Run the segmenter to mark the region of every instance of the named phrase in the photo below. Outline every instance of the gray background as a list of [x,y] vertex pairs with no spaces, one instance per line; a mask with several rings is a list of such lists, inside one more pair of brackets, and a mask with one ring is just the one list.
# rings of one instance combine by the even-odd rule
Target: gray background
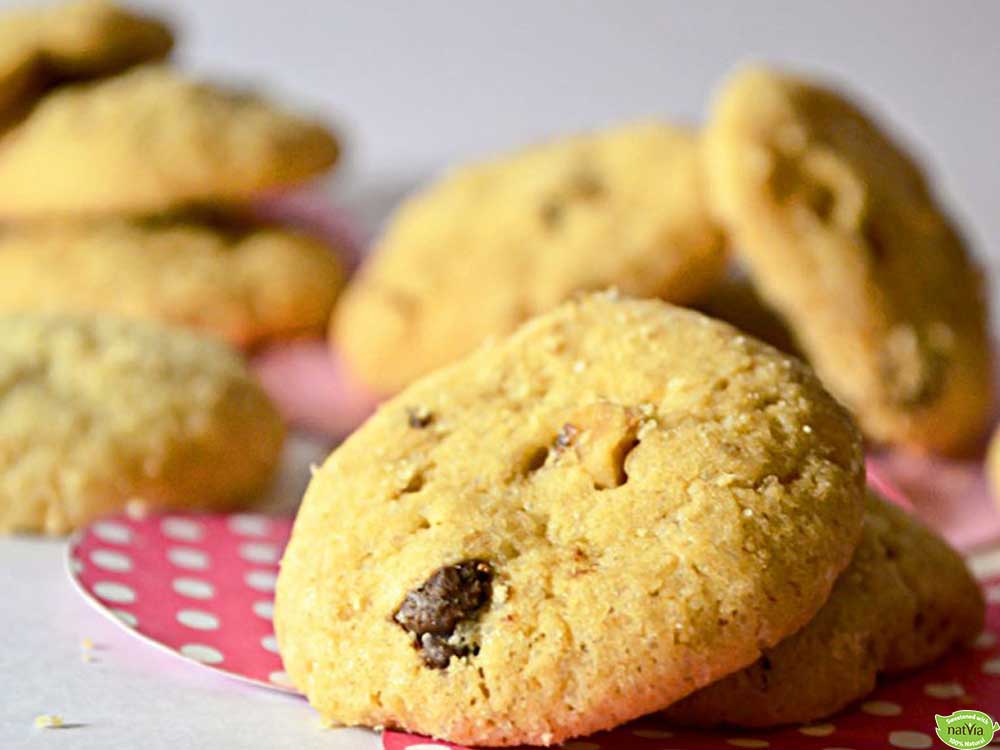
[[[886,116],[908,142],[925,154],[941,190],[984,259],[1000,258],[1000,151],[994,142],[1000,129],[1000,1],[956,2],[845,0],[838,2],[629,3],[441,2],[400,3],[185,0],[157,5],[184,22],[180,59],[197,72],[264,84],[289,101],[332,118],[347,139],[350,155],[334,187],[342,200],[362,211],[371,229],[403,191],[450,161],[482,155],[546,136],[651,114],[697,123],[718,78],[741,60],[766,59],[839,78]],[[322,732],[301,701],[234,685],[132,641],[88,609],[66,584],[59,543],[0,539],[0,746],[163,750],[183,748],[369,748],[370,735]],[[52,711],[84,726],[59,732],[34,732],[31,718]],[[86,635],[99,643],[98,662],[82,664],[77,643]]]

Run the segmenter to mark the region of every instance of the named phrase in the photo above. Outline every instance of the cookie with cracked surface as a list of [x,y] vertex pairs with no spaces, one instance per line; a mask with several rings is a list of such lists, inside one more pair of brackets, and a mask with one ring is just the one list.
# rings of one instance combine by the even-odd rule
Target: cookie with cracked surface
[[151,508],[186,510],[227,510],[244,504],[268,483],[280,456],[284,429],[277,412],[238,356],[225,347],[188,332],[142,322],[99,316],[4,315],[0,317],[0,532],[66,533],[137,499]]
[[103,0],[81,0],[49,7],[14,10],[0,17],[0,111],[6,112],[12,105],[23,104],[55,85],[113,74],[137,64],[162,59],[168,55],[173,45],[173,36],[167,25],[159,19],[144,15]]
[[329,246],[294,229],[254,222],[238,217],[181,216],[142,220],[112,220],[81,223],[48,223],[0,229],[0,313],[32,311],[73,313],[102,312],[192,327],[244,348],[282,339],[323,332],[346,273]]
[[724,273],[725,255],[721,235],[707,213],[695,134],[662,124],[640,123],[542,145],[493,161],[457,169],[407,202],[396,215],[373,255],[347,290],[332,327],[333,340],[359,378],[380,392],[393,393],[424,373],[458,359],[488,337],[506,335],[528,318],[551,309],[576,292],[616,287],[625,293],[683,303],[696,299]]
[[861,543],[819,614],[805,628],[766,652],[755,664],[703,689],[667,709],[666,716],[679,724],[699,726],[729,725],[761,727],[808,722],[827,717],[871,692],[878,677],[911,670],[932,662],[956,646],[974,638],[982,629],[984,614],[983,595],[960,555],[938,536],[902,510],[877,497],[871,495]]
[[802,363],[705,316],[654,300],[636,301],[602,294],[571,301],[449,367],[428,375],[391,400],[340,446],[313,476],[284,558],[277,588],[275,624],[287,672],[323,716],[337,723],[400,727],[467,745],[551,744],[609,727],[663,707],[746,664],[805,624],[822,605],[858,541],[864,509],[861,440],[853,421]]
[[190,80],[166,67],[144,65],[112,78],[57,89],[38,102],[24,118],[0,136],[0,215],[7,219],[34,220],[62,216],[155,213],[198,202],[231,203],[247,200],[265,191],[295,184],[326,170],[338,157],[338,142],[323,125],[287,112],[253,94]]
[[719,91],[706,134],[706,159],[711,198],[758,290],[789,324],[803,350],[830,391],[854,411],[867,435],[874,440],[934,452],[963,452],[980,438],[989,418],[991,402],[991,364],[984,282],[953,222],[945,214],[912,157],[844,96],[820,85],[759,67],[735,74]]

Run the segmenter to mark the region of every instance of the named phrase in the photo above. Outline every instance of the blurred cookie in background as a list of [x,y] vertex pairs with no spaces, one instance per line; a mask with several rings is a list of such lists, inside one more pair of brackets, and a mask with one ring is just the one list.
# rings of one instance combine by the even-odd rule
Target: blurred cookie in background
[[1000,508],[1000,427],[995,427],[988,448],[985,461],[985,470],[988,481],[990,491],[995,504]]
[[991,411],[991,366],[984,282],[956,228],[944,213],[912,158],[853,104],[834,91],[807,81],[762,68],[751,68],[736,74],[721,87],[706,134],[708,176],[714,206],[762,297],[783,315],[803,350],[831,391],[853,409],[867,434],[875,440],[930,451],[954,452],[969,448],[983,433]]
[[0,135],[0,219],[22,221],[75,216],[157,213],[200,202],[233,203],[245,202],[267,191],[290,187],[322,173],[334,164],[340,151],[337,140],[324,125],[277,107],[254,93],[196,81],[166,67],[149,64],[106,79],[58,88],[44,97],[17,123]]
[[959,554],[937,535],[901,509],[870,493],[863,535],[850,565],[840,576],[826,604],[808,625],[764,654],[753,665],[701,690],[667,709],[666,717],[680,724],[698,726],[730,725],[760,727],[805,723],[826,717],[870,693],[880,675],[898,674],[929,664],[960,644],[971,641],[982,630],[984,613],[983,594]]
[[173,34],[164,21],[102,0],[81,0],[57,5],[15,9],[0,16],[0,112],[7,116],[14,105],[27,105],[29,101],[55,85],[118,73],[136,64],[164,59],[173,47]]
[[926,451],[953,453],[971,448],[983,434],[991,414],[991,351],[984,281],[957,229],[938,203],[915,160],[847,98],[821,85],[760,67],[733,74],[718,93],[706,134],[707,175],[712,203],[761,297],[783,316],[803,351],[829,389],[854,411],[867,435],[875,441]]
[[793,336],[779,315],[761,299],[750,280],[741,271],[732,271],[725,279],[715,286],[700,300],[691,307],[711,317],[724,321],[786,353],[798,355],[799,351]]
[[238,356],[226,347],[186,331],[106,316],[25,315],[0,315],[0,532],[63,534],[136,501],[151,509],[226,511],[246,504],[268,485],[280,456],[285,431],[277,412]]
[[395,392],[422,374],[461,357],[489,337],[505,335],[530,317],[554,307],[577,292],[615,287],[628,294],[685,303],[697,299],[721,277],[726,266],[722,235],[710,218],[702,184],[697,137],[690,132],[659,123],[640,123],[557,141],[450,172],[401,207],[345,295],[332,323],[332,339],[360,380],[383,393]]
[[239,213],[196,212],[134,220],[114,219],[72,223],[44,223],[0,230],[0,313],[33,311],[73,313],[103,312],[188,326],[245,349],[281,339],[322,334],[345,276],[343,265],[331,247],[295,229],[257,222]]

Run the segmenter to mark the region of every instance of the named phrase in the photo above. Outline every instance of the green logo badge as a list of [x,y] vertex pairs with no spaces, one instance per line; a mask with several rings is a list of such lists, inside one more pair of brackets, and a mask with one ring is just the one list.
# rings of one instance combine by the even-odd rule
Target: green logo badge
[[993,721],[991,717],[982,711],[967,709],[961,709],[948,716],[935,715],[936,731],[937,736],[948,746],[960,750],[977,750],[990,744],[996,734],[1000,732],[1000,723]]

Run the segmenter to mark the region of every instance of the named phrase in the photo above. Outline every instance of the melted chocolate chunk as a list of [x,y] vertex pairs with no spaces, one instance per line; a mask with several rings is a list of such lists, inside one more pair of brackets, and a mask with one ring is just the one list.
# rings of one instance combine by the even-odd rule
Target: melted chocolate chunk
[[407,411],[408,424],[411,428],[418,429],[423,429],[430,425],[433,421],[433,414],[425,408],[409,408]]
[[408,593],[393,616],[393,620],[405,630],[416,635],[416,646],[428,668],[445,669],[452,656],[467,656],[478,652],[478,647],[466,638],[456,636],[456,628],[462,623],[474,621],[491,599],[493,572],[492,566],[484,560],[468,560],[439,568],[418,588]]

